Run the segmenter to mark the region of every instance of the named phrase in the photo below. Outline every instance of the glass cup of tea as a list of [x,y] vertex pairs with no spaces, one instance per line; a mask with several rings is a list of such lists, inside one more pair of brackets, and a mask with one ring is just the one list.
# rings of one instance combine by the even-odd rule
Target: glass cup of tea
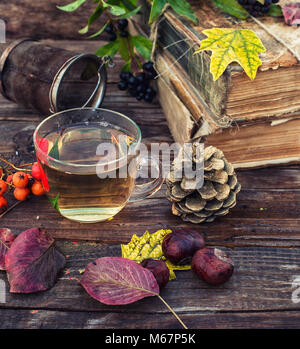
[[[62,216],[75,221],[88,223],[104,221],[114,216],[130,201],[142,200],[159,190],[163,182],[160,162],[150,156],[140,154],[141,136],[141,131],[135,122],[123,114],[109,110],[92,108],[76,108],[54,114],[41,122],[36,129],[33,136],[37,159],[42,175],[42,182],[49,199]],[[140,185],[136,179],[140,171],[147,172],[151,168],[155,174],[155,178],[144,178]]]

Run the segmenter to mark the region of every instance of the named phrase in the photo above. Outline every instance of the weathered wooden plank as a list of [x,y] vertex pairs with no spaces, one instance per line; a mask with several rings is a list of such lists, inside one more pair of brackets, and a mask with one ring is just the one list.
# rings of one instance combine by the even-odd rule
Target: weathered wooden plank
[[[72,2],[68,0],[50,0],[46,1],[42,0],[38,0],[31,2],[24,0],[13,1],[9,0],[1,0],[0,7],[1,18],[6,21],[7,29],[7,36],[11,38],[29,37],[46,38],[57,38],[79,39],[83,37],[78,32],[78,30],[85,26],[89,17],[96,6],[92,1],[88,1],[76,11],[72,13],[66,13],[57,9],[56,5],[64,5]],[[92,26],[91,31],[93,33],[100,29],[106,18],[103,18]]]
[[[254,248],[238,248],[231,250],[225,249],[232,259],[235,265],[235,271],[231,279],[226,283],[217,287],[211,286],[198,279],[192,271],[176,272],[177,279],[167,284],[166,288],[162,290],[161,295],[179,314],[195,314],[203,312],[233,312],[292,311],[300,311],[300,304],[293,302],[292,297],[293,292],[292,283],[300,274],[300,249],[272,248]],[[110,306],[101,304],[88,295],[77,280],[81,278],[80,271],[90,262],[100,257],[120,254],[120,247],[108,246],[101,247],[96,244],[73,244],[69,242],[59,242],[58,247],[68,256],[66,268],[56,285],[49,291],[33,294],[9,294],[7,280],[6,285],[7,296],[5,304],[0,304],[0,308],[28,309],[35,310],[85,311],[107,313],[113,312],[126,313],[128,317],[137,313],[146,318],[148,314],[168,314],[167,310],[158,298],[148,298],[126,306]],[[5,272],[1,272],[0,278],[6,281]]]
[[[75,312],[44,310],[40,310],[32,313],[32,310],[14,309],[1,309],[0,314],[1,320],[0,329],[134,329],[138,328],[149,329],[181,329],[180,323],[169,314],[156,314],[150,313],[143,316],[141,323],[141,315],[137,313],[117,312]],[[281,311],[277,312],[246,312],[212,313],[206,312],[188,313],[180,314],[180,316],[189,329],[299,329],[300,325],[300,313],[297,311]]]
[[[151,198],[138,203],[130,203],[111,221],[87,225],[69,221],[62,217],[52,207],[46,198],[35,198],[23,204],[2,218],[1,225],[8,227],[17,232],[21,231],[32,226],[42,226],[49,230],[57,239],[92,240],[110,243],[128,241],[134,233],[140,235],[147,229],[153,232],[163,227],[180,228],[184,227],[198,229],[206,234],[208,244],[218,244],[230,247],[243,246],[278,246],[293,247],[300,246],[299,225],[299,210],[296,205],[290,206],[289,201],[283,202],[278,209],[277,201],[272,199],[274,196],[270,195],[270,201],[247,201],[246,193],[241,192],[237,207],[233,209],[230,214],[217,220],[213,223],[196,225],[184,223],[180,218],[172,215],[170,204],[164,197],[164,189]],[[268,192],[261,191],[259,197],[268,196]]]

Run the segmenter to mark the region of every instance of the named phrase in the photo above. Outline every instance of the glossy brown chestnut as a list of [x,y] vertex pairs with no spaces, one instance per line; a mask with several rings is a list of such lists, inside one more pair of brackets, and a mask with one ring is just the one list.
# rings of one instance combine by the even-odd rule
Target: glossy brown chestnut
[[229,280],[229,279],[233,273],[234,269],[233,263],[231,259],[221,250],[216,248],[204,248],[197,251],[193,257],[191,266],[193,270],[197,275],[197,276],[205,281],[210,284],[215,285],[219,285],[224,283]]
[[142,261],[141,264],[143,267],[151,271],[153,274],[158,284],[160,289],[162,289],[168,283],[169,279],[169,275],[170,273],[168,268],[164,261],[160,260],[155,260],[150,258]]
[[173,232],[167,235],[164,239],[162,245],[163,252],[166,258],[174,264],[188,264],[191,260],[195,252],[200,249],[204,247],[205,243],[203,237],[199,232],[192,230],[187,230],[182,229]]

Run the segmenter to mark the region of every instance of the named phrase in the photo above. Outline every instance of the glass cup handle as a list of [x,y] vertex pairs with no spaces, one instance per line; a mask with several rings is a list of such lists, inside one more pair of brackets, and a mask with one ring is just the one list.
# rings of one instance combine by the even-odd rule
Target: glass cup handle
[[[160,161],[150,156],[140,156],[137,161],[137,178],[134,190],[133,191],[129,200],[131,202],[141,201],[151,196],[157,192],[161,187],[164,181],[162,174],[162,166]],[[149,181],[145,182],[148,178],[140,178],[139,173],[145,173],[146,169],[146,174],[151,173]],[[152,173],[154,169],[156,173],[155,178],[152,178]],[[140,184],[138,182],[144,182]]]

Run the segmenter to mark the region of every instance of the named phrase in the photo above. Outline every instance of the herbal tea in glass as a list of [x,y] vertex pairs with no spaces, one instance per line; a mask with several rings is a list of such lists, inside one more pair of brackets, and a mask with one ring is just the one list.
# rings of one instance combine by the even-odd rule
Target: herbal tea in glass
[[[86,108],[77,108],[55,114],[42,121],[34,133],[34,142],[38,161],[41,167],[43,176],[42,181],[48,196],[54,207],[65,217],[78,222],[97,222],[106,220],[115,215],[125,206],[128,201],[136,201],[141,200],[155,193],[162,186],[161,167],[157,161],[148,156],[138,157],[138,151],[141,140],[141,133],[139,127],[130,119],[123,114],[104,109]],[[140,168],[145,160],[158,169],[158,176],[146,183],[135,186],[135,181],[138,165]]]

